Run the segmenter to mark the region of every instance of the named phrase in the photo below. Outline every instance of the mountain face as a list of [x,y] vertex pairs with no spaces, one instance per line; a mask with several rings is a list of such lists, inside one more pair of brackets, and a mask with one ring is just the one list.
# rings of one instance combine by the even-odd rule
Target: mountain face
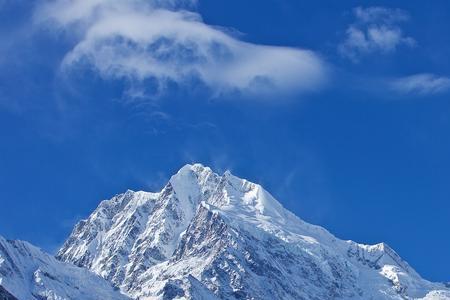
[[37,248],[25,242],[19,241],[8,241],[0,236],[0,299],[11,300],[70,300],[74,299],[85,300],[125,300],[130,298],[123,295],[107,281],[87,270],[73,265],[61,262]]
[[[89,217],[77,224],[72,233],[57,254],[58,260],[88,269],[109,281],[133,299],[342,299],[450,299],[450,290],[444,284],[428,282],[422,278],[386,244],[364,245],[349,241],[339,240],[323,228],[306,223],[287,210],[260,186],[235,176],[228,172],[220,176],[200,164],[185,166],[171,178],[165,187],[158,193],[128,191],[101,203]],[[83,296],[69,299],[88,299]]]

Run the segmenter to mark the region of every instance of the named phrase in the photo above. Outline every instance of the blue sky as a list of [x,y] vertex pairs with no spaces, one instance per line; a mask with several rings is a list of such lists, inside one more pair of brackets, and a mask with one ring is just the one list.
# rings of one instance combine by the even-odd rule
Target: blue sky
[[229,169],[237,175],[262,184],[288,208],[307,221],[324,226],[340,238],[367,243],[387,242],[425,278],[438,281],[449,281],[450,243],[447,232],[450,227],[450,60],[450,3],[446,1],[326,1],[263,0],[259,1],[134,1],[107,0],[47,2],[0,0],[0,187],[1,191],[0,234],[10,238],[27,240],[49,251],[57,249],[79,219],[87,216],[101,200],[128,189],[159,190],[171,175],[185,163],[201,162],[220,172]]

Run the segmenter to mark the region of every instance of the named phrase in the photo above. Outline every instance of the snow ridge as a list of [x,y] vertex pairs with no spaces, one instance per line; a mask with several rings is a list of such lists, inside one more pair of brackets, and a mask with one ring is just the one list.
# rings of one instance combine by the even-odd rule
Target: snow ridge
[[95,300],[102,300],[106,299],[117,300],[124,300],[129,298],[123,295],[108,282],[96,275],[86,269],[81,268],[65,263],[59,261],[26,242],[18,241],[9,241],[0,236],[0,287],[3,286],[2,297],[9,294],[9,299],[30,300],[70,300],[74,299]]

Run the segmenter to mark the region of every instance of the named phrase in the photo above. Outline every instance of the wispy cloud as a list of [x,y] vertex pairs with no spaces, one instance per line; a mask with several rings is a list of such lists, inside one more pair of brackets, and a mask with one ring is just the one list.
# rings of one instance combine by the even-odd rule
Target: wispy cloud
[[450,77],[446,77],[440,76],[433,74],[423,73],[425,74],[417,74],[405,77],[398,78],[393,80],[390,84],[391,88],[396,91],[401,93],[408,94],[415,94],[424,95],[435,94],[445,92],[450,90]]
[[392,9],[381,7],[371,7],[367,8],[357,7],[353,11],[355,22],[348,27],[346,31],[346,39],[339,45],[338,50],[341,55],[356,62],[364,55],[371,54],[376,52],[385,54],[393,52],[401,45],[410,47],[415,45],[416,41],[411,37],[405,35],[399,24],[409,20],[409,16],[407,12],[397,9]]
[[176,83],[180,86],[199,81],[216,94],[231,92],[252,93],[308,91],[318,89],[326,77],[326,66],[322,59],[314,52],[295,48],[260,45],[244,42],[218,28],[205,24],[200,15],[189,10],[196,2],[176,0],[169,1],[118,0],[59,0],[42,5],[36,15],[37,22],[59,30],[68,31],[77,36],[76,44],[66,56],[63,62],[63,70],[71,70],[84,66],[92,68],[106,79],[124,79],[140,82],[151,82],[155,87],[156,93],[163,91],[168,83]]

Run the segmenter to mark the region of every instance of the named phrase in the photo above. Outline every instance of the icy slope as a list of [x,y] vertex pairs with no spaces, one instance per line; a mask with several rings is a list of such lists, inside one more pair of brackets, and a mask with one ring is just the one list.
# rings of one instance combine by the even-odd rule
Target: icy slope
[[[77,299],[90,300],[121,300],[130,299],[123,295],[108,282],[87,270],[57,260],[53,257],[43,252],[39,249],[25,242],[19,241],[9,241],[0,236],[0,286],[20,300],[73,300]],[[0,292],[0,298],[7,295],[5,291]]]
[[133,298],[146,299],[217,299],[450,299],[449,290],[442,284],[428,282],[422,278],[390,248],[383,243],[371,246],[339,240],[323,228],[306,223],[287,210],[266,191],[261,186],[236,177],[227,171],[221,176],[200,165],[184,166],[169,182],[160,193],[154,194],[128,192],[101,203],[98,209],[86,220],[79,224],[58,254],[59,259],[83,266],[110,280]]

